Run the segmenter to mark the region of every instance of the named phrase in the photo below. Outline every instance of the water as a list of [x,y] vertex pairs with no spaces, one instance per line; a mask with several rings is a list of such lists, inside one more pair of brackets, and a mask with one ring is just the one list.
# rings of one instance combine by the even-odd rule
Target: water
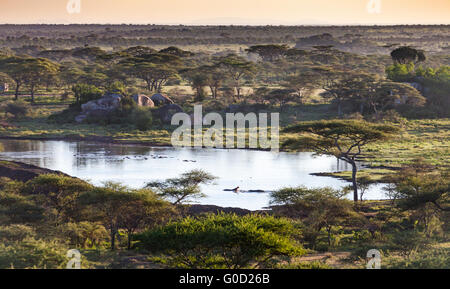
[[[225,192],[224,189],[231,189],[238,186],[243,190],[260,190],[269,191],[279,189],[283,187],[303,185],[310,187],[319,187],[328,186],[339,188],[350,184],[336,178],[313,176],[309,174],[314,173],[339,171],[352,169],[346,162],[339,162],[333,157],[322,156],[314,157],[312,153],[277,153],[261,151],[241,150],[227,150],[179,148],[163,148],[132,145],[125,145],[84,142],[56,141],[0,140],[3,150],[0,154],[0,159],[18,161],[54,170],[58,170],[70,175],[89,181],[96,185],[100,185],[104,182],[109,180],[121,182],[135,188],[143,187],[149,181],[175,177],[184,172],[194,169],[202,169],[220,178],[212,184],[202,186],[202,190],[208,197],[196,201],[196,203],[214,205],[225,207],[238,207],[253,210],[262,209],[269,204],[269,193],[241,193]],[[367,199],[383,199],[382,185],[373,185],[365,195]]]

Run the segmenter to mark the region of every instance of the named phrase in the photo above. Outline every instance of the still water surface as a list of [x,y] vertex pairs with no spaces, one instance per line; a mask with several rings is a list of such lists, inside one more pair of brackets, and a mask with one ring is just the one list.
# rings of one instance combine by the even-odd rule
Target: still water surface
[[[109,180],[123,183],[135,188],[143,187],[148,181],[175,177],[184,172],[194,169],[202,169],[220,178],[212,184],[202,186],[202,191],[208,196],[195,202],[226,207],[238,207],[253,210],[261,209],[269,204],[269,193],[241,193],[225,192],[224,189],[231,189],[238,186],[243,190],[260,190],[269,191],[279,189],[283,187],[303,185],[310,187],[330,186],[336,188],[344,187],[350,183],[333,178],[309,175],[313,173],[339,171],[352,169],[349,165],[343,162],[339,162],[333,157],[320,156],[316,157],[311,153],[275,153],[262,151],[240,150],[229,150],[178,148],[164,148],[133,145],[123,145],[86,142],[11,140],[0,140],[3,150],[0,154],[0,159],[19,161],[62,172],[91,182],[96,185],[100,185],[104,182]],[[367,199],[383,199],[382,185],[373,185],[365,195]]]

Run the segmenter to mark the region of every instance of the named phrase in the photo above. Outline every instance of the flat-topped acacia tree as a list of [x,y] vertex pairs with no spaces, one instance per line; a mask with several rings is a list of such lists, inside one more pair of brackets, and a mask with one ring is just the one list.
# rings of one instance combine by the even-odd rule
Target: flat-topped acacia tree
[[306,151],[312,151],[320,155],[331,155],[352,165],[352,185],[354,193],[354,201],[358,202],[357,173],[358,170],[356,162],[363,152],[364,145],[371,143],[391,138],[400,129],[390,125],[378,124],[357,120],[322,120],[320,121],[314,121],[302,122],[285,128],[283,132],[292,133],[297,133],[299,137],[291,138],[284,142],[282,146],[285,148]]

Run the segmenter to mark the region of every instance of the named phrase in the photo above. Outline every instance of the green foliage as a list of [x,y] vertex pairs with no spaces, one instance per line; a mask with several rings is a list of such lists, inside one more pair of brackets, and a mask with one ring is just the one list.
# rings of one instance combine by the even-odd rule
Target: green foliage
[[129,122],[135,126],[138,130],[144,131],[148,130],[152,128],[153,121],[152,114],[151,110],[147,108],[136,108],[130,113],[129,118]]
[[142,226],[149,226],[164,219],[162,212],[169,213],[170,209],[167,205],[167,203],[162,200],[151,191],[147,190],[134,190],[116,183],[109,182],[105,184],[105,187],[97,188],[82,194],[78,200],[79,204],[87,207],[85,211],[85,218],[101,222],[103,226],[109,230],[111,246],[112,251],[115,249],[115,239],[121,228],[126,229],[128,234],[128,247],[131,248],[131,236],[134,231]]
[[189,201],[190,199],[194,199],[204,197],[204,196],[201,192],[199,185],[202,184],[207,184],[211,182],[217,178],[202,170],[193,170],[188,172],[184,173],[178,178],[174,178],[163,181],[156,181],[148,183],[147,186],[148,188],[152,188],[157,190],[159,195],[165,198],[173,200],[173,204],[178,204]]
[[103,95],[104,92],[100,89],[93,85],[86,84],[80,83],[81,84],[76,84],[72,87],[72,91],[73,91],[75,95],[76,101],[78,104],[82,104],[99,98]]
[[31,113],[31,107],[29,103],[22,101],[16,101],[12,102],[8,102],[0,106],[0,111],[4,112],[6,114],[8,113],[12,115],[15,119],[19,119],[23,118],[27,116]]
[[97,222],[92,222],[84,221],[77,223],[68,223],[64,224],[62,231],[63,236],[68,240],[70,244],[77,247],[86,248],[94,248],[99,247],[102,243],[108,239],[108,233],[104,226]]
[[414,76],[414,68],[415,68],[413,63],[410,63],[406,64],[394,64],[390,66],[389,65],[386,69],[387,78],[393,81],[402,82],[404,82],[411,81]]
[[41,175],[27,182],[23,192],[26,194],[33,196],[37,203],[40,204],[47,209],[49,214],[54,214],[56,220],[69,220],[77,215],[77,198],[83,193],[92,190],[93,186],[88,183],[77,178],[62,175],[50,174],[45,175]]
[[12,224],[14,225],[4,226],[0,226],[0,238],[1,242],[5,243],[14,242],[19,242],[29,237],[35,237],[36,233],[33,227],[27,226],[28,225],[16,224]]
[[3,223],[6,224],[14,224],[33,223],[40,222],[44,217],[44,209],[33,201],[31,197],[22,196],[15,193],[11,193],[0,191],[0,217],[4,218]]
[[408,46],[404,46],[396,49],[391,52],[391,56],[394,62],[397,63],[401,64],[414,63],[422,62],[426,60],[426,58],[423,51],[412,48]]
[[163,227],[137,235],[135,239],[139,241],[136,246],[142,249],[165,254],[161,260],[171,267],[182,268],[227,268],[232,269],[254,267],[263,267],[272,258],[276,256],[298,256],[304,254],[305,250],[292,238],[296,231],[289,220],[266,216],[250,215],[241,217],[231,214],[224,214],[214,215],[210,214],[204,217],[195,218],[187,217],[180,221],[171,223]]
[[62,245],[54,241],[47,242],[47,241],[31,238],[26,238],[20,242],[8,243],[0,243],[0,269],[61,269],[65,268],[68,260],[66,256],[67,249]]
[[340,226],[346,224],[362,222],[361,218],[354,210],[349,200],[343,199],[345,193],[328,187],[315,189],[309,189],[305,187],[299,187],[295,188],[286,188],[276,191],[271,194],[271,204],[286,205],[278,210],[279,213],[288,215],[292,217],[301,218],[304,223],[306,228],[303,230],[306,241],[310,243],[312,248],[316,248],[317,239],[320,235],[322,229],[326,229],[328,243],[328,247],[332,247],[333,235],[333,231],[336,226]]

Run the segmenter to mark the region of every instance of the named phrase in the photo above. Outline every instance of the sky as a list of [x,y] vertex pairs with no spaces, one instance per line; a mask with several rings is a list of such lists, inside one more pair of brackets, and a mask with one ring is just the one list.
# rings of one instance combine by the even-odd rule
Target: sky
[[380,25],[397,24],[450,24],[450,0],[158,0],[6,0],[0,0],[0,23],[19,24],[36,24],[40,23],[63,24],[75,23],[142,24],[231,25],[366,25],[376,24]]

